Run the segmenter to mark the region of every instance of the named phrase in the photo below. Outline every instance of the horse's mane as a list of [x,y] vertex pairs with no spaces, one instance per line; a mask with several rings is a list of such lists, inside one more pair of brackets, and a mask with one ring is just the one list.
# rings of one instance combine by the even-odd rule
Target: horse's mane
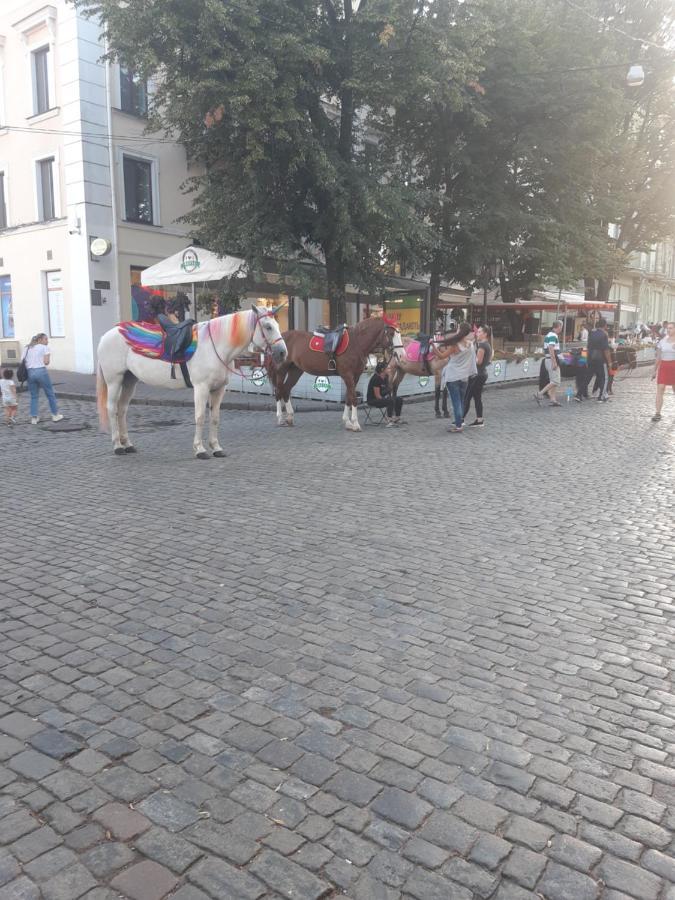
[[349,328],[353,331],[358,332],[366,329],[366,327],[370,327],[370,323],[374,321],[380,322],[386,324],[382,318],[377,316],[372,316],[362,320]]
[[224,335],[232,346],[237,347],[247,343],[250,338],[249,331],[250,333],[252,323],[251,318],[254,314],[253,310],[241,310],[211,319],[208,323],[212,336],[216,341]]

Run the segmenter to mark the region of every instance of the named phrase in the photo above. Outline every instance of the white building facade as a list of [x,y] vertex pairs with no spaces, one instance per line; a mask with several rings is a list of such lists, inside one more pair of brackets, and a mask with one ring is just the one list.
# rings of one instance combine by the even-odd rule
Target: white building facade
[[675,321],[675,241],[669,240],[657,244],[648,252],[635,253],[631,256],[628,268],[618,276],[610,291],[610,302],[621,301],[622,315],[622,323],[640,322],[645,323],[659,323],[665,320]]
[[35,332],[48,333],[54,368],[93,373],[99,337],[118,321],[131,317],[131,285],[140,282],[140,271],[189,244],[186,228],[177,221],[191,206],[179,188],[189,174],[183,148],[159,135],[145,135],[147,96],[146,87],[116,65],[102,62],[104,49],[97,24],[79,14],[67,0],[55,0],[48,4],[27,0],[1,0],[0,9],[0,355],[3,362],[11,362]]

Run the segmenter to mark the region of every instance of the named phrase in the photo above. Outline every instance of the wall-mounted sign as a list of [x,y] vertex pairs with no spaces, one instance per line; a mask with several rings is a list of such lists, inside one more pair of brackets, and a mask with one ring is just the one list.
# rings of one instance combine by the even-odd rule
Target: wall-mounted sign
[[493,370],[495,377],[499,377],[501,373],[502,369],[502,367],[501,362],[495,362],[494,365]]
[[427,376],[420,376],[418,380],[419,386],[424,387],[426,387],[429,382],[429,377]]
[[112,246],[111,242],[104,238],[96,237],[91,239],[90,248],[91,255],[98,258],[102,257],[110,253]]
[[329,391],[331,387],[330,381],[328,377],[323,375],[320,375],[316,377],[314,384],[314,388],[317,392],[321,393],[325,393]]
[[198,256],[195,250],[191,248],[189,248],[183,252],[182,259],[180,267],[186,274],[190,274],[200,268],[201,264]]
[[523,363],[523,369],[524,373],[527,373],[529,369],[529,360],[525,359]]
[[259,387],[264,385],[267,381],[267,377],[264,369],[260,368],[257,368],[252,371],[251,376],[251,382],[255,385]]

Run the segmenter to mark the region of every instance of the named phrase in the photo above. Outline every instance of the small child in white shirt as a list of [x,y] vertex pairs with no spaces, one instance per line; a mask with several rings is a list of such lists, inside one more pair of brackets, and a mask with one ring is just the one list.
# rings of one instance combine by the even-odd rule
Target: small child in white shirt
[[16,389],[16,385],[13,379],[13,371],[7,368],[2,371],[2,377],[0,380],[0,393],[4,414],[5,425],[12,426],[16,424],[16,416],[18,409],[18,405]]

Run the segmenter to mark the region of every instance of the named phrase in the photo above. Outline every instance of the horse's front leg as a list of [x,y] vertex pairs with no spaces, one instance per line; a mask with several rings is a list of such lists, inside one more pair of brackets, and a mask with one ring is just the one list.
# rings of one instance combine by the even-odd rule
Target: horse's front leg
[[209,397],[210,414],[209,429],[209,447],[212,452],[214,457],[225,457],[226,455],[219,442],[219,431],[220,405],[227,385],[224,385],[210,392]]
[[206,408],[209,397],[209,390],[207,386],[201,383],[200,384],[194,383],[194,390],[195,422],[195,431],[193,447],[196,458],[201,459],[209,459],[209,454],[203,443],[202,437],[206,414]]
[[349,417],[346,421],[343,413],[343,420],[347,429],[356,432],[360,432],[361,428],[358,418],[358,412],[356,392],[356,379],[350,375],[347,376],[343,375],[346,391],[346,398],[345,414],[349,408]]
[[134,393],[138,380],[131,372],[127,372],[124,377],[123,384],[118,404],[118,419],[120,435],[120,442],[124,449],[125,453],[135,453],[136,449],[129,438],[127,420],[128,408]]

